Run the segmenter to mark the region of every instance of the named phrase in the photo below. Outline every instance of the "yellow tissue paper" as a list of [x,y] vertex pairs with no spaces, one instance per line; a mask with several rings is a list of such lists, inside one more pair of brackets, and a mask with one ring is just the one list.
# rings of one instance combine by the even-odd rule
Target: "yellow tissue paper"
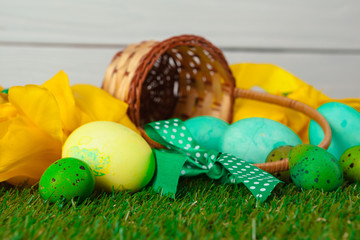
[[[241,64],[233,64],[230,67],[236,80],[236,88],[249,89],[255,88],[255,90],[260,88],[269,93],[280,96],[285,96],[304,103],[316,109],[322,104],[333,101],[341,102],[349,105],[360,111],[360,99],[333,99],[327,96],[283,69],[271,64],[264,64],[245,63]],[[236,99],[234,106],[233,118],[233,122],[246,118],[253,117],[259,117],[268,118],[282,123],[288,126],[297,133],[304,143],[308,143],[308,126],[310,122],[310,118],[303,114],[288,108],[248,99]]]
[[26,182],[31,185],[37,182],[47,167],[55,161],[61,158],[62,147],[69,134],[78,127],[86,123],[99,120],[116,122],[124,125],[139,133],[135,126],[129,119],[126,114],[128,104],[116,99],[104,91],[94,86],[88,85],[77,85],[70,87],[68,78],[65,72],[61,71],[42,85],[37,85],[15,86],[10,88],[7,94],[0,94],[0,182],[7,181],[16,185]]

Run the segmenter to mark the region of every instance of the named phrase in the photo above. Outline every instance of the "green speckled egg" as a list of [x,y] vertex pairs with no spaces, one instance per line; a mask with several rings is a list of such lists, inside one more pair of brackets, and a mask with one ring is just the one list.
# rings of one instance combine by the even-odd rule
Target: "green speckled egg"
[[[287,146],[289,145],[285,146],[281,146],[272,150],[266,159],[266,162],[270,162],[281,161],[289,157],[289,154],[293,146]],[[282,172],[277,172],[273,174],[275,177],[283,181],[288,183],[291,182],[291,179],[289,171],[280,171]]]
[[357,182],[360,181],[360,146],[355,146],[348,149],[344,152],[340,158],[340,164],[342,168],[344,176],[344,178],[348,180],[353,182]]
[[337,189],[343,182],[343,176],[341,167],[337,159],[331,154],[327,151],[319,147],[313,145],[307,144],[301,144],[296,146],[291,150],[289,160],[290,174],[293,181],[296,186],[300,188],[306,189],[310,189],[314,188],[319,189],[326,191],[331,191]]
[[95,185],[95,178],[93,173],[90,167],[84,162],[78,159],[74,158],[64,158],[55,162],[46,169],[42,176],[40,180],[39,187],[40,194],[42,198],[51,202],[55,202],[59,200],[69,200],[73,198],[78,200],[80,202],[91,195],[94,189]]

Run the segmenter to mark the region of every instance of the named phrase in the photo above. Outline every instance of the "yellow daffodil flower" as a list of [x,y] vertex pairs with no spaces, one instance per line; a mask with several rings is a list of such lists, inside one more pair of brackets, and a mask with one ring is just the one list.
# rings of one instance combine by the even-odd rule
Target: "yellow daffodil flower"
[[65,72],[61,71],[42,85],[37,85],[15,86],[10,88],[7,94],[0,94],[0,182],[7,181],[15,185],[24,183],[33,184],[37,182],[47,167],[55,161],[61,158],[61,150],[63,144],[71,132],[80,126],[88,122],[101,120],[117,122],[137,131],[136,127],[129,119],[126,114],[128,104],[116,99],[104,91],[94,86],[88,85],[77,85],[70,87],[68,78]]
[[[230,66],[236,80],[236,87],[244,89],[261,89],[269,93],[280,96],[285,96],[304,103],[316,109],[323,104],[332,101],[338,101],[349,105],[360,111],[360,99],[344,99],[340,100],[331,98],[322,93],[281,68],[271,64],[264,64],[244,63],[242,64],[235,64]],[[307,116],[294,110],[279,106],[247,99],[236,99],[234,106],[233,122],[246,118],[253,117],[259,117],[268,118],[282,123],[288,126],[297,133],[303,142],[308,142],[308,127],[310,120]]]

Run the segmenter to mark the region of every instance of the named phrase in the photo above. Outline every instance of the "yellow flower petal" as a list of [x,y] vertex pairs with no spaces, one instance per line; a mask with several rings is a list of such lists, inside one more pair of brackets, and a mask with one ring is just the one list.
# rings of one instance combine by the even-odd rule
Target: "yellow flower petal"
[[63,143],[65,137],[63,133],[59,107],[54,96],[46,89],[42,87],[34,85],[27,85],[23,87],[17,86],[9,88],[9,102],[15,106],[18,110],[32,122],[34,127],[38,127],[55,139]]
[[[2,103],[4,104],[0,104],[0,122],[2,122],[12,118],[16,117],[18,113],[18,111],[12,104],[8,103]],[[1,131],[4,129],[0,129],[0,132],[1,134]],[[0,138],[2,135],[0,134]]]
[[26,180],[29,184],[33,184],[39,180],[44,170],[53,162],[61,157],[61,150],[63,134],[62,133],[61,121],[55,120],[60,117],[54,97],[45,89],[41,87],[33,85],[28,85],[24,87],[12,87],[9,91],[9,102],[0,105],[0,181],[8,181],[13,184],[21,184]]
[[120,100],[115,98],[105,91],[97,87],[91,85],[83,84],[79,84],[71,87],[75,98],[76,104],[81,111],[88,117],[82,121],[82,125],[90,121],[110,121],[119,123],[139,133],[136,127],[130,120],[126,114],[128,105]]
[[80,125],[81,118],[80,114],[77,110],[73,94],[69,84],[69,80],[67,74],[63,71],[59,71],[55,76],[43,84],[42,86],[49,90],[54,96],[59,108],[60,112],[61,119],[63,126],[64,134],[67,135],[75,129]]
[[35,180],[39,180],[45,169],[53,162],[61,157],[61,147],[62,143],[51,137],[42,130],[34,126],[33,122],[24,116],[20,114],[19,115],[9,120],[0,121],[0,129],[2,129],[2,134],[0,140],[0,182],[10,179],[16,180],[16,177],[20,176],[24,179],[30,179],[30,183],[34,183]]

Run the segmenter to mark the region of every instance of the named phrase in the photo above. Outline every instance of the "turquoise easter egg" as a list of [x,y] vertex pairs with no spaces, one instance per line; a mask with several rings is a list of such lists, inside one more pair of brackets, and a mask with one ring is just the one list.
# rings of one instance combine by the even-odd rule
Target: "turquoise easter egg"
[[288,127],[278,122],[264,118],[246,118],[238,121],[230,125],[223,136],[220,141],[220,151],[223,152],[229,153],[237,157],[252,163],[264,163],[268,155],[273,149],[286,145],[297,145],[302,143],[299,137]]
[[330,153],[324,149],[310,144],[301,144],[296,146],[292,149],[290,153],[289,162],[290,174],[293,181],[296,186],[303,189],[313,189],[311,188],[319,189],[325,191],[332,191],[338,188],[343,182],[343,175],[341,167],[338,160]]
[[[320,106],[317,110],[323,115],[328,122],[331,128],[332,132],[332,139],[328,151],[332,154],[339,160],[345,150],[351,147],[355,146],[360,145],[360,113],[355,109],[345,104],[340,103],[336,102],[330,102]],[[309,137],[310,143],[314,145],[318,145],[322,140],[324,136],[324,133],[319,124],[312,120],[309,127]]]
[[342,168],[344,176],[344,178],[352,182],[359,182],[360,180],[360,146],[355,146],[346,150],[342,155],[340,159],[340,164]]
[[201,147],[206,149],[219,151],[219,142],[222,136],[225,132],[229,126],[229,124],[221,119],[215,117],[209,116],[200,116],[191,118],[183,122],[192,135],[194,139]]

